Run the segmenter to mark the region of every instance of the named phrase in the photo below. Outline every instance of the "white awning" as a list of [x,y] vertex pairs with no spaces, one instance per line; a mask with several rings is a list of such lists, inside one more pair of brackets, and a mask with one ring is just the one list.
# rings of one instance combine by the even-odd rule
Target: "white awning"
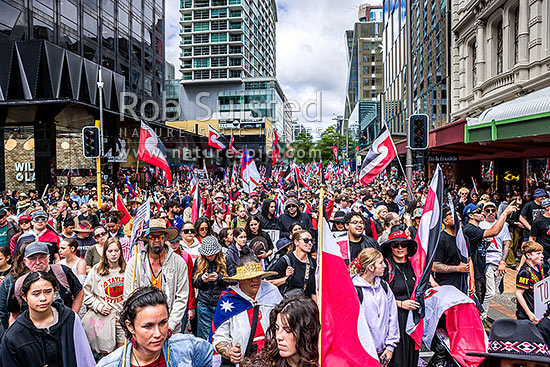
[[494,121],[500,121],[546,113],[550,112],[550,87],[524,95],[508,102],[503,103],[485,110],[477,119],[473,118],[468,118],[467,120],[468,126],[473,126]]

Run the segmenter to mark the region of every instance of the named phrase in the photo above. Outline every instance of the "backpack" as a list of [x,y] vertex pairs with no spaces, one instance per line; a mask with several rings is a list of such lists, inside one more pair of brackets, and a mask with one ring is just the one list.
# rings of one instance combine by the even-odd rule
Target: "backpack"
[[[360,302],[361,305],[363,301],[363,293],[361,287],[357,286],[355,286],[356,291]],[[389,286],[387,282],[385,280],[381,279],[380,278],[380,283],[383,289],[386,294],[388,293]]]
[[[70,286],[68,281],[67,276],[62,267],[62,265],[58,264],[51,264],[50,267],[52,270],[56,279],[60,286],[64,288],[70,295]],[[27,273],[16,280],[14,288],[14,294],[20,306],[22,305],[21,291],[22,285],[29,273]],[[74,299],[74,295],[73,296]]]

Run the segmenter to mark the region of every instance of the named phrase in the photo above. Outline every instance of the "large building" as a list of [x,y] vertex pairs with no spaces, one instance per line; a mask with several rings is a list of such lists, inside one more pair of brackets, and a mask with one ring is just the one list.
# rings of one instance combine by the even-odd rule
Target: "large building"
[[372,127],[360,124],[362,120],[358,118],[358,102],[363,101],[372,101],[376,102],[383,91],[382,38],[382,6],[364,4],[359,7],[358,20],[354,25],[354,29],[345,31],[347,48],[348,70],[347,90],[344,117],[345,122],[353,136],[357,138]]
[[[18,189],[43,188],[48,184],[67,183],[67,173],[70,169],[73,183],[81,184],[86,180],[78,179],[95,172],[95,162],[82,157],[81,129],[99,119],[100,92],[97,83],[102,82],[101,86],[106,147],[112,156],[118,155],[116,145],[119,127],[126,123],[130,113],[119,115],[124,100],[123,92],[134,93],[126,99],[127,103],[135,102],[135,110],[138,115],[143,102],[150,101],[144,111],[150,113],[154,110],[153,105],[161,102],[164,78],[164,0],[131,1],[109,0],[70,0],[56,1],[38,0],[31,2],[20,0],[0,1],[0,48],[2,55],[0,62],[0,129],[4,146],[0,151],[0,163],[4,168],[0,174],[0,189]],[[111,162],[102,168],[105,173],[118,172],[118,162],[112,157]],[[137,123],[139,119],[130,119]]]
[[407,122],[407,118],[411,110],[411,106],[408,106],[407,94],[410,87],[407,81],[407,63],[410,58],[408,54],[410,40],[408,39],[407,24],[407,4],[411,1],[401,0],[383,0],[383,54],[382,56],[384,68],[383,76],[384,80],[384,93],[381,99],[383,103],[381,107],[383,118],[393,136],[403,138],[405,137]]
[[181,120],[187,121],[211,119],[214,113],[233,113],[240,115],[250,112],[254,118],[266,118],[273,122],[273,127],[277,129],[282,141],[292,141],[292,117],[286,105],[286,98],[276,78],[276,36],[277,8],[275,0],[182,0],[180,5],[182,31],[181,36],[181,59],[182,87],[180,92]]
[[450,55],[451,43],[449,39],[449,19],[447,6],[449,2],[445,0],[431,0],[422,2],[416,1],[411,3],[411,45],[412,99],[412,112],[426,114],[429,118],[431,129],[439,127],[448,123],[450,114],[450,106],[447,102],[450,82]]

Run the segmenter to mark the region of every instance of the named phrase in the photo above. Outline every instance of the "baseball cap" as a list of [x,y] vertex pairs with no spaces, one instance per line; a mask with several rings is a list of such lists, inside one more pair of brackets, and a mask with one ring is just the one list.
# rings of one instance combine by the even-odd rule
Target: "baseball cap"
[[545,208],[550,206],[550,198],[547,198],[543,200],[541,204],[542,207]]
[[27,258],[33,255],[38,254],[49,254],[48,246],[46,243],[37,241],[29,244],[25,249],[25,258]]
[[18,222],[25,221],[31,221],[31,219],[32,219],[30,215],[28,215],[24,214],[26,215],[22,215],[18,218]]
[[470,214],[476,210],[481,207],[481,205],[477,205],[473,203],[470,203],[464,208],[463,213],[464,218],[467,218],[469,214]]
[[48,219],[49,216],[48,215],[44,210],[37,210],[31,214],[32,220],[36,220],[39,218],[44,218]]
[[540,189],[540,188],[534,191],[533,197],[536,198],[546,196],[548,196],[548,194],[544,189]]
[[298,207],[299,205],[298,201],[297,200],[293,198],[290,198],[286,200],[285,204],[285,208],[286,208],[291,205],[294,205]]
[[496,204],[495,203],[491,201],[487,201],[483,206],[484,211],[486,208],[491,206],[496,208]]

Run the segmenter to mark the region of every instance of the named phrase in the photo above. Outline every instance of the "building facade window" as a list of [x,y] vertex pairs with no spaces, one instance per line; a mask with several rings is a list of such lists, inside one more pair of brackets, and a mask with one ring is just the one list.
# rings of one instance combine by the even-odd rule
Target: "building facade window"
[[502,20],[498,22],[496,32],[496,66],[496,71],[497,75],[503,72],[503,25]]
[[514,15],[514,64],[517,64],[519,60],[519,5],[515,8]]
[[477,42],[474,42],[472,46],[472,89],[475,88],[477,81]]

